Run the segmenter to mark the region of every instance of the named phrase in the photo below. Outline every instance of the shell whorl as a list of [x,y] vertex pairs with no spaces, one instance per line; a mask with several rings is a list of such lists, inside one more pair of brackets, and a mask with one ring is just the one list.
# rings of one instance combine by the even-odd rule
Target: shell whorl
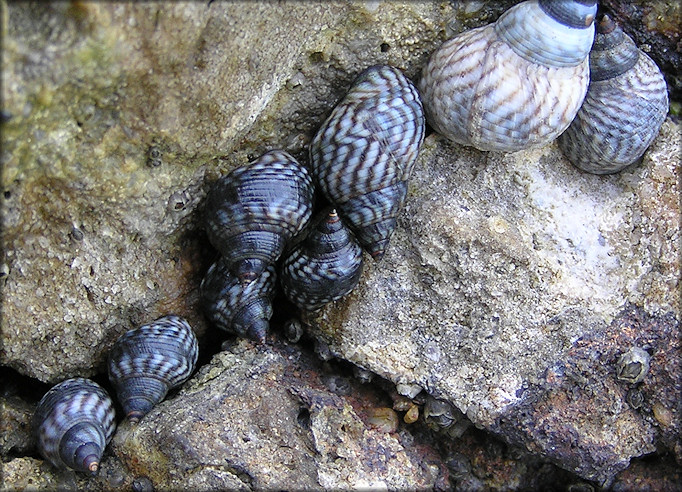
[[[544,145],[552,141],[566,129],[575,116],[585,96],[589,79],[588,54],[594,35],[594,24],[586,28],[574,28],[557,21],[550,16],[535,2],[523,2],[504,13],[496,23],[466,31],[446,41],[433,53],[424,67],[419,84],[427,120],[435,130],[455,143],[473,146],[479,150],[512,152]],[[568,52],[564,58],[563,46],[568,46]]]
[[[340,101],[318,131],[310,145],[310,155],[314,177],[320,189],[353,231],[359,241],[375,259],[380,259],[395,228],[395,219],[405,200],[407,184],[424,137],[425,123],[420,96],[413,84],[398,69],[388,66],[374,66],[365,70],[356,78],[345,97]],[[392,200],[391,205],[377,200]]]
[[228,260],[230,270],[245,283],[254,279],[279,258],[289,240],[303,229],[311,217],[314,191],[312,179],[308,171],[286,152],[273,149],[247,165],[236,169],[216,182],[206,198],[205,215],[206,230],[210,241]]
[[617,172],[639,161],[658,133],[668,111],[668,100],[667,87],[663,75],[650,57],[638,49],[630,38],[618,28],[608,16],[604,16],[599,25],[590,59],[592,78],[584,102],[570,126],[558,139],[558,145],[569,161],[582,170],[595,174],[608,174]]
[[590,76],[592,83],[613,78],[623,74],[629,70],[638,62],[641,52],[631,38],[622,31],[608,15],[604,15],[597,25],[597,33],[590,56]]
[[284,258],[281,269],[280,280],[285,295],[300,309],[311,311],[318,309],[328,303],[339,299],[353,290],[358,283],[362,272],[363,260],[362,250],[352,233],[346,228],[334,209],[323,211],[316,220],[309,235],[288,255]]
[[95,474],[98,469],[101,457],[115,430],[115,413],[112,401],[104,389],[92,381],[84,378],[72,378],[55,385],[45,394],[39,403],[33,416],[33,426],[39,450],[44,457],[57,468],[66,469]]
[[119,400],[130,422],[137,422],[157,404],[164,399],[168,391],[186,381],[193,372],[198,356],[198,344],[195,334],[187,321],[179,316],[168,315],[135,329],[127,331],[119,338],[110,351],[108,362],[109,378],[114,386]]
[[272,301],[275,291],[275,282],[276,278],[274,265],[270,265],[254,280],[246,284],[242,283],[230,270],[228,262],[222,256],[218,261],[211,265],[200,286],[202,309],[212,324],[225,331],[264,343],[269,329],[269,321],[273,314]]
[[512,7],[503,14],[494,25],[495,33],[511,47],[515,53],[528,61],[550,67],[573,67],[582,63],[587,56],[593,43],[594,33],[593,21],[597,11],[596,0],[585,3],[569,0],[554,0],[550,1],[526,1]]

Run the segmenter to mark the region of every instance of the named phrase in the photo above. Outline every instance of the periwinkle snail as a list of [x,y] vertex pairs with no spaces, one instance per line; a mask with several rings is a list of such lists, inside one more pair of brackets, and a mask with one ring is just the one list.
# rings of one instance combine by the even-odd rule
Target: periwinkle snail
[[168,315],[135,329],[127,331],[116,342],[109,353],[108,364],[109,378],[114,386],[119,400],[130,422],[137,422],[165,397],[168,391],[186,381],[193,372],[198,356],[198,343],[192,328],[186,320],[178,316]]
[[272,301],[275,290],[275,267],[270,265],[256,278],[248,284],[243,284],[238,277],[233,274],[226,259],[221,256],[209,269],[201,283],[200,290],[202,308],[211,323],[222,330],[255,340],[264,343],[269,327],[269,321],[273,314]]
[[313,190],[312,178],[306,169],[287,153],[281,150],[274,150],[265,153],[250,164],[236,169],[218,180],[208,194],[205,205],[205,225],[210,242],[222,253],[232,273],[244,283],[252,281],[279,258],[289,240],[302,231],[312,214]]
[[596,0],[561,1],[557,0],[524,1],[509,9],[494,23],[464,32],[445,42],[434,52],[423,69],[419,84],[427,120],[434,129],[455,143],[472,146],[480,150],[512,152],[549,143],[565,130],[574,118],[586,94],[589,79],[588,56],[594,37],[593,21],[597,10]]
[[33,419],[33,426],[39,451],[51,464],[60,469],[69,469],[93,474],[97,472],[102,455],[115,430],[115,413],[112,401],[104,389],[94,382],[83,378],[72,378],[55,385],[43,396],[36,409]]
[[558,145],[565,155],[577,167],[593,174],[608,174],[617,172],[638,161],[657,135],[668,111],[668,97],[665,79],[653,60],[635,46],[634,42],[606,15],[597,24],[597,33],[590,56],[590,82],[585,99],[573,122],[558,139]]
[[308,236],[300,243],[283,259],[280,276],[281,285],[286,297],[302,310],[312,311],[318,309],[328,303],[339,299],[353,290],[359,281],[363,264],[362,250],[351,232],[347,229],[334,209],[323,211],[316,220]]
[[405,201],[408,181],[424,137],[425,125],[422,104],[417,90],[399,69],[388,66],[374,66],[365,70],[355,79],[346,95],[338,104],[316,134],[310,145],[310,158],[316,183],[364,248],[376,259],[382,258],[395,228],[397,217]]

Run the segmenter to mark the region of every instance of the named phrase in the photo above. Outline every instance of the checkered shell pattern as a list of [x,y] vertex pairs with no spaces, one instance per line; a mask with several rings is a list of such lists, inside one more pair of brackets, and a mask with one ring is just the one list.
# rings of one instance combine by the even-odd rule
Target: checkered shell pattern
[[163,400],[169,390],[180,385],[190,377],[194,369],[198,356],[198,342],[193,330],[187,321],[180,316],[169,315],[157,319],[153,322],[127,332],[119,338],[110,351],[108,362],[109,379],[115,387],[117,396],[127,416],[132,420],[137,420],[147,413],[158,403]]
[[311,311],[318,309],[328,303],[339,299],[353,290],[359,281],[363,265],[362,249],[355,238],[342,222],[335,210],[323,212],[317,220],[310,233],[283,261],[280,276],[280,281],[285,295],[300,309]]
[[206,228],[210,242],[222,253],[234,274],[250,280],[259,275],[267,265],[273,264],[280,256],[289,240],[303,229],[310,219],[312,212],[314,187],[310,173],[285,151],[275,150],[266,153],[248,165],[236,169],[216,182],[206,198],[205,215]]
[[82,378],[72,378],[55,385],[44,395],[37,407],[33,417],[33,426],[39,451],[51,464],[60,469],[69,469],[84,472],[93,471],[75,458],[72,450],[77,449],[85,443],[95,450],[98,462],[116,427],[113,403],[106,391],[93,381]]
[[420,97],[415,87],[399,69],[388,66],[373,66],[361,73],[318,131],[310,145],[310,155],[314,178],[319,188],[334,206],[344,221],[354,232],[360,243],[376,258],[380,258],[395,227],[395,219],[405,201],[407,184],[424,137],[425,121]]
[[632,40],[606,16],[598,25],[598,31],[590,58],[591,81],[584,101],[573,122],[558,140],[559,147],[570,161],[581,170],[596,174],[608,174],[620,171],[629,165],[638,162],[657,135],[667,115],[669,104],[666,82],[660,70],[651,58],[636,47]]
[[273,314],[272,301],[275,291],[276,280],[275,267],[271,264],[254,280],[245,284],[229,270],[229,262],[222,256],[208,270],[200,286],[201,303],[204,313],[213,325],[227,332],[264,342],[269,326],[269,321]]

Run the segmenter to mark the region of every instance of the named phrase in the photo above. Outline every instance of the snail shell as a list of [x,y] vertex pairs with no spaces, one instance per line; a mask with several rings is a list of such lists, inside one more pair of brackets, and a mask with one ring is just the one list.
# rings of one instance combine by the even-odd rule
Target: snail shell
[[98,469],[102,454],[115,430],[115,413],[112,401],[104,389],[92,381],[84,378],[72,378],[55,385],[43,396],[36,409],[33,419],[33,426],[40,453],[57,468],[86,472],[94,474]]
[[435,130],[455,143],[472,146],[483,151],[516,151],[549,143],[566,129],[575,116],[585,96],[589,80],[588,55],[594,36],[593,20],[597,9],[596,0],[569,1],[541,0],[523,2],[507,10],[495,23],[467,31],[445,42],[431,56],[424,68],[419,85],[428,122]]
[[596,174],[607,174],[617,172],[639,160],[657,135],[668,111],[668,95],[665,79],[655,63],[649,56],[637,48],[635,44],[606,14],[597,25],[597,33],[589,59],[591,79],[585,99],[573,122],[558,140],[559,147],[573,164],[584,171]]
[[303,229],[311,217],[314,191],[311,175],[293,157],[281,150],[275,150],[266,153],[246,166],[236,169],[216,182],[206,198],[205,219],[208,236],[213,246],[221,252],[232,273],[245,283],[252,281],[279,258],[289,240]]
[[304,241],[298,244],[282,262],[280,280],[285,295],[301,309],[312,311],[320,308],[328,303],[339,299],[353,290],[358,283],[362,272],[363,261],[362,250],[351,232],[346,228],[334,209],[323,212]]
[[381,259],[396,225],[396,220],[406,198],[407,184],[424,137],[424,118],[422,105],[417,89],[398,69],[388,66],[372,66],[358,76],[347,93],[318,131],[311,143],[310,154],[314,177],[320,189],[354,233],[361,244],[375,259]]
[[164,399],[168,391],[186,381],[194,370],[198,355],[198,343],[192,328],[186,320],[178,316],[169,315],[159,318],[151,323],[126,332],[116,342],[109,353],[108,364],[109,378],[115,388],[118,398],[130,422],[137,422],[157,404]]
[[269,321],[273,314],[272,301],[275,291],[275,269],[273,265],[267,266],[261,274],[248,284],[244,284],[230,271],[229,262],[223,256],[210,267],[200,286],[202,308],[212,324],[225,331],[255,340],[264,343],[269,326]]

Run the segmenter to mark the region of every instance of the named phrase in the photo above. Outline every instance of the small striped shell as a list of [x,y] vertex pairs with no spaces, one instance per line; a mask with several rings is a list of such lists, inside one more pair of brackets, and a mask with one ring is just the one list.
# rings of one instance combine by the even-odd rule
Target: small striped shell
[[248,284],[244,284],[229,270],[229,262],[222,257],[210,267],[200,286],[202,308],[211,323],[222,330],[264,343],[269,329],[269,321],[273,314],[272,301],[275,291],[275,284],[276,278],[274,266],[270,265],[255,279]]
[[638,161],[657,135],[668,111],[668,95],[665,79],[656,65],[650,57],[637,48],[635,44],[607,15],[598,24],[594,45],[590,55],[591,81],[583,104],[571,125],[558,139],[559,147],[573,164],[584,171],[596,174],[608,174],[617,172]]
[[363,246],[376,259],[381,259],[395,228],[397,217],[405,201],[408,181],[424,137],[425,123],[421,101],[416,89],[400,70],[389,66],[374,66],[367,69],[356,78],[344,99],[340,101],[318,131],[310,145],[310,156],[316,183]]
[[157,319],[153,322],[128,331],[122,335],[111,349],[108,360],[108,368],[109,378],[115,388],[118,398],[130,422],[137,422],[167,396],[168,391],[186,381],[194,370],[198,355],[198,344],[195,334],[187,321],[179,316],[169,315]]
[[218,180],[208,194],[205,206],[205,222],[209,240],[225,257],[233,274],[246,283],[258,277],[267,266],[275,263],[292,237],[302,231],[312,214],[314,188],[309,172],[287,153],[280,150],[274,150],[264,154],[246,166],[238,168]]
[[115,413],[112,401],[104,389],[92,381],[84,378],[72,378],[55,385],[43,396],[36,409],[33,419],[33,426],[39,451],[51,464],[60,469],[69,469],[93,474],[97,472],[102,455],[115,430]]
[[593,18],[596,13],[596,0],[573,1],[543,0],[522,2],[509,9],[494,23],[464,32],[445,42],[434,52],[423,69],[419,85],[428,122],[435,130],[455,143],[472,146],[480,150],[512,152],[549,143],[566,129],[575,116],[585,96],[589,80],[588,55],[594,36]]
[[363,260],[362,250],[353,235],[344,225],[335,210],[323,212],[304,241],[298,244],[294,250],[284,258],[281,269],[280,280],[285,295],[301,309],[311,311],[318,309],[328,303],[339,299],[353,290],[358,283],[362,272]]

